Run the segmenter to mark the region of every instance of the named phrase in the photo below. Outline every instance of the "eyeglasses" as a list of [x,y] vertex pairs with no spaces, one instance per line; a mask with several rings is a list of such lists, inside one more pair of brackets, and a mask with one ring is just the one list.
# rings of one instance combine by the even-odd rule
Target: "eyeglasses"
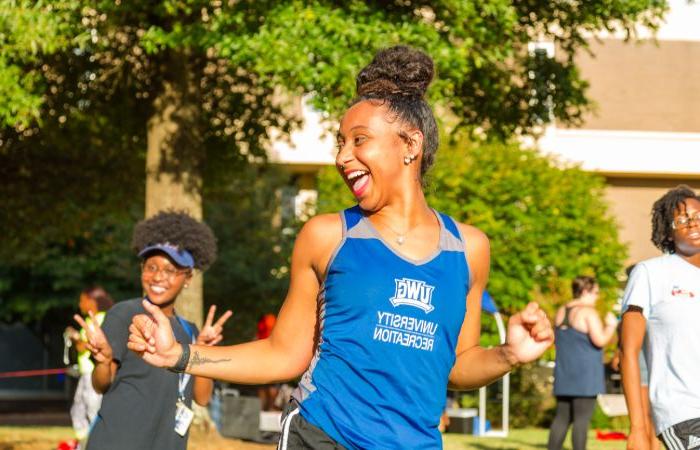
[[159,268],[157,264],[148,264],[142,266],[143,273],[148,275],[151,277],[155,277],[159,273],[163,274],[167,279],[172,279],[181,274],[186,273],[190,270],[188,269],[177,269],[170,267]]
[[700,211],[694,215],[692,217],[687,215],[682,215],[676,218],[672,223],[672,229],[680,229],[689,228],[693,222],[697,225],[700,225]]

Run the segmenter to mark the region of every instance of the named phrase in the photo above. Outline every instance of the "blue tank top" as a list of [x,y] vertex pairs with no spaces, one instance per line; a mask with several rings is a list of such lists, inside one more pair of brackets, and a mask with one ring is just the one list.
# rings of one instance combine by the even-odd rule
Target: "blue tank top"
[[455,360],[455,348],[466,311],[466,297],[469,287],[469,271],[461,235],[454,221],[447,216],[436,213],[440,224],[439,248],[424,260],[414,261],[400,255],[385,243],[357,205],[343,212],[343,239],[331,258],[318,298],[320,333],[315,355],[294,396],[300,404],[300,414],[345,447],[355,449],[403,449],[407,448],[442,449],[442,440],[438,429],[439,419],[444,408],[448,377]]
[[555,330],[555,347],[556,351],[554,377],[554,396],[593,397],[605,392],[604,368],[602,360],[602,349],[594,345],[587,334],[577,330],[570,326],[568,316],[571,308],[566,308],[564,320]]

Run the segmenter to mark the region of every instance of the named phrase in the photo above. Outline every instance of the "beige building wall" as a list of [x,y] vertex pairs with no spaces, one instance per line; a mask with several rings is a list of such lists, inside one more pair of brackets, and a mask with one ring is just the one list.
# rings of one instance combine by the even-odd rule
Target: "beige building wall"
[[594,57],[584,52],[577,56],[577,62],[585,79],[590,80],[590,95],[597,104],[597,110],[585,118],[583,129],[657,131],[668,132],[700,132],[700,75],[700,41],[645,41],[637,43],[627,42],[617,39],[604,39],[590,42]]
[[584,125],[576,130],[553,129],[548,147],[583,163],[584,168],[605,176],[608,185],[606,193],[611,213],[618,221],[621,240],[629,246],[628,265],[661,254],[651,242],[651,209],[654,202],[670,189],[680,184],[686,184],[700,193],[700,75],[700,40],[662,40],[637,43],[611,38],[590,42],[593,55],[581,53],[577,58],[583,77],[591,83],[589,93],[596,105],[595,112],[586,116]]

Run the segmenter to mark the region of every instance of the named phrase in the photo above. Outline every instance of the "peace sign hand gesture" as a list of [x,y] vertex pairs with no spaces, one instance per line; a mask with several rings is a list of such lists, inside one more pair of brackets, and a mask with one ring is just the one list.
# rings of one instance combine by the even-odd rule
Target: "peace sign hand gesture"
[[78,314],[74,314],[74,319],[86,332],[87,338],[86,347],[91,353],[94,359],[98,363],[107,363],[112,361],[113,356],[112,349],[104,333],[99,324],[97,319],[91,310],[89,314],[91,321],[87,322]]
[[218,344],[223,338],[222,332],[223,330],[223,326],[227,320],[231,317],[232,311],[228,310],[214,323],[214,317],[216,309],[216,305],[212,305],[209,310],[206,320],[198,336],[196,343],[198,345],[212,346]]

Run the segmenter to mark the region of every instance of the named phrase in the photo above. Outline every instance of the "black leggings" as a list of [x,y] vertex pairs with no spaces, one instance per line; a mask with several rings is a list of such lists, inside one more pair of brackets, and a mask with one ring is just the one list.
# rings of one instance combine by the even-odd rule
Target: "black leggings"
[[586,446],[588,428],[594,410],[596,397],[563,397],[557,396],[557,401],[556,414],[551,426],[548,443],[548,450],[561,450],[570,424],[573,423],[572,438],[572,442],[573,450],[585,450]]

